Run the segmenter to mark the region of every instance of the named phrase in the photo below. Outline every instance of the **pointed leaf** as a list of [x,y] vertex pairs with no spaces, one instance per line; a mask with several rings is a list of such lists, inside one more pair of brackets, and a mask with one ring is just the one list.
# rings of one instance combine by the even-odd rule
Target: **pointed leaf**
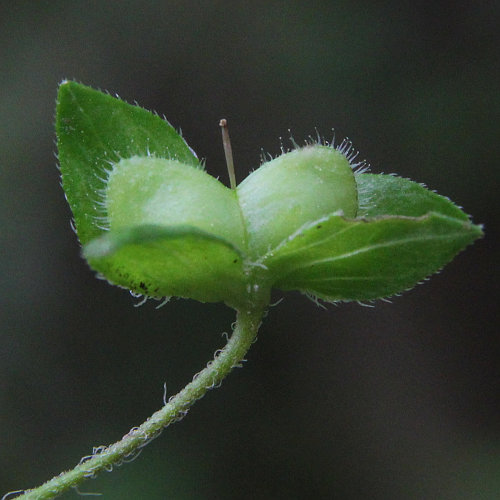
[[65,81],[60,86],[57,100],[56,125],[59,159],[64,189],[73,213],[80,242],[84,244],[103,232],[100,226],[100,218],[106,216],[98,206],[98,202],[102,201],[102,191],[110,164],[129,157],[155,155],[159,157],[171,158],[197,166],[199,161],[184,140],[170,124],[156,115],[142,108],[128,104],[118,99],[75,82]]
[[468,221],[469,217],[448,199],[429,190],[420,184],[406,179],[390,175],[376,174],[357,174],[356,179],[358,189],[360,210],[358,210],[358,217],[372,217],[390,215],[395,215],[413,217],[419,217],[431,212],[439,213],[460,220]]
[[170,227],[154,226],[140,226],[108,233],[92,241],[84,247],[84,255],[95,270],[103,274],[111,283],[125,287],[137,293],[152,297],[175,296],[194,299],[204,302],[212,302],[223,301],[234,307],[238,305],[240,299],[244,294],[242,263],[242,256],[234,246],[222,239],[194,228],[183,226]]
[[481,235],[481,228],[470,223],[436,214],[430,214],[419,218],[386,217],[369,220],[363,219],[347,220],[339,216],[333,216],[315,223],[285,242],[263,262],[275,277],[275,286],[284,290],[299,290],[330,301],[339,300],[366,300],[390,296],[411,287],[446,264],[458,252]]

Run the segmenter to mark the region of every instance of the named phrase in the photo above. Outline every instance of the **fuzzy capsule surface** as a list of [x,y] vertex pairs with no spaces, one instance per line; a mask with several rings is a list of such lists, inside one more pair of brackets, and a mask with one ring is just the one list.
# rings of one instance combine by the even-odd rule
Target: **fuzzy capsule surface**
[[172,160],[146,157],[135,157],[119,161],[110,173],[106,190],[106,207],[111,231],[144,224],[166,226],[184,225],[197,228],[227,240],[251,258],[257,258],[275,247],[305,224],[335,212],[341,213],[348,217],[356,217],[358,201],[355,177],[346,158],[333,148],[315,145],[292,151],[265,163],[250,175],[234,190],[228,188],[201,169]]
[[253,257],[258,257],[273,249],[306,224],[336,212],[353,219],[357,214],[358,200],[355,176],[349,163],[345,156],[333,148],[319,145],[311,145],[282,155],[264,164],[245,179],[237,188],[238,197],[248,232],[248,252]]

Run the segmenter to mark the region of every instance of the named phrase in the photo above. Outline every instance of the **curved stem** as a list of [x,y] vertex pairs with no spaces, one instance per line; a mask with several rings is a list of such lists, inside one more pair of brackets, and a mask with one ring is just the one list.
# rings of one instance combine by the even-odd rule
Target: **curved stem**
[[91,457],[82,459],[81,463],[71,470],[60,474],[37,488],[26,491],[15,499],[32,500],[50,499],[77,485],[86,479],[95,477],[97,473],[105,469],[110,470],[112,466],[122,463],[126,459],[134,456],[167,426],[183,417],[196,400],[200,399],[209,389],[219,385],[228,373],[241,362],[255,339],[263,316],[263,307],[257,306],[246,310],[238,311],[234,331],[224,348],[216,353],[215,358],[186,385],[181,391],[171,398],[165,406],[151,416],[140,426],[132,429],[119,441],[95,452]]

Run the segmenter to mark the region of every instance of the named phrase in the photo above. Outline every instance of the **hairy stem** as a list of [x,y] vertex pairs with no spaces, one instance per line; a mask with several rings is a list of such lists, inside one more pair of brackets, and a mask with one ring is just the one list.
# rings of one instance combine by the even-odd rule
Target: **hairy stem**
[[37,488],[25,491],[15,499],[32,500],[50,499],[77,485],[86,479],[95,477],[102,470],[110,470],[112,466],[122,463],[136,454],[168,425],[182,418],[188,411],[190,407],[210,389],[219,385],[228,373],[241,362],[255,339],[263,314],[264,308],[255,306],[238,312],[234,331],[224,348],[216,353],[215,358],[186,385],[181,391],[171,398],[166,405],[156,412],[141,425],[131,430],[119,441],[99,450],[87,459],[82,459],[81,463],[71,470],[60,474]]

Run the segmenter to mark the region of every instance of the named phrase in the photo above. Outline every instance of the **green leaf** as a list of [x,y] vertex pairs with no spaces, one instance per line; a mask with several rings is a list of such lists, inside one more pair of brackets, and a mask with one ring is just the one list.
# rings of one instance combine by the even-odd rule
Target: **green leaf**
[[100,218],[106,215],[99,206],[108,171],[112,164],[125,157],[154,155],[159,157],[176,159],[182,162],[199,166],[197,158],[183,139],[168,122],[142,108],[125,103],[119,99],[74,82],[66,81],[60,85],[57,99],[56,126],[59,159],[64,190],[73,213],[79,238],[83,245],[104,231],[100,227]]
[[391,215],[414,217],[419,217],[431,212],[435,212],[453,218],[465,221],[469,220],[468,216],[448,199],[429,190],[420,184],[406,179],[390,175],[376,174],[357,174],[356,181],[358,186],[359,206],[358,217],[371,217]]
[[92,241],[84,247],[84,254],[93,268],[103,274],[111,283],[125,287],[136,293],[158,298],[165,296],[173,296],[191,298],[204,302],[214,302],[223,301],[236,308],[244,294],[242,257],[239,251],[231,244],[222,239],[197,229],[185,226],[168,227],[154,226],[140,226],[108,233]]
[[273,252],[263,262],[275,278],[275,286],[284,290],[299,290],[329,301],[340,300],[367,300],[390,296],[411,287],[449,262],[453,256],[481,235],[481,228],[465,221],[432,213],[418,218],[398,217],[383,217],[375,219],[361,219],[347,220],[339,216],[334,216],[318,221],[296,234]]

